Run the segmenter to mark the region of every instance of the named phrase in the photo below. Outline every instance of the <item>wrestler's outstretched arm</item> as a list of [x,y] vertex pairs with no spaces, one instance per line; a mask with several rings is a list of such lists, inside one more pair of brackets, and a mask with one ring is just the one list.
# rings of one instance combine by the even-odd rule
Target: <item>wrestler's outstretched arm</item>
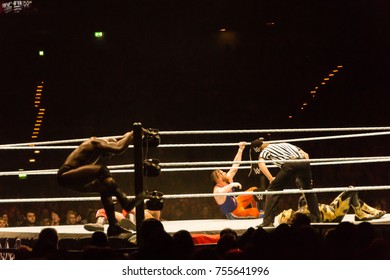
[[230,169],[227,174],[227,177],[232,181],[238,170],[238,168],[242,159],[242,155],[244,148],[245,150],[246,142],[239,142],[239,148],[235,157],[233,160],[235,162],[239,162],[237,163],[233,163],[232,167]]
[[102,139],[97,139],[93,140],[95,146],[105,152],[107,152],[115,154],[120,154],[124,152],[132,142],[133,140],[133,131],[130,131],[123,135],[123,136],[119,141],[115,142],[109,141]]

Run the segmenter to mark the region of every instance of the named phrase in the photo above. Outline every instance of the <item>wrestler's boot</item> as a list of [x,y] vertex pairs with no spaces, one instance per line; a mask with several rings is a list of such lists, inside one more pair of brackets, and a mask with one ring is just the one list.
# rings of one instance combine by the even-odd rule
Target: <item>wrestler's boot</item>
[[86,229],[88,231],[104,231],[104,225],[106,222],[106,218],[103,216],[99,216],[101,217],[97,217],[96,223],[88,223],[84,225],[84,229]]
[[360,200],[361,209],[362,211],[375,216],[375,219],[379,219],[380,218],[386,214],[386,211],[382,210],[378,210],[378,209],[372,207]]
[[129,237],[132,233],[131,232],[119,226],[115,216],[115,207],[112,201],[112,199],[109,193],[111,192],[105,192],[101,194],[101,200],[105,210],[109,225],[108,229],[107,230],[107,237],[117,236],[123,234],[129,234]]
[[343,217],[346,215],[350,208],[350,206],[358,206],[360,205],[358,200],[357,199],[357,193],[355,192],[348,191],[344,191],[334,199],[334,201],[329,205],[334,209],[334,213],[335,217]]
[[358,206],[352,206],[355,212],[355,221],[366,221],[370,220],[375,219],[375,216],[367,213],[362,210],[362,206],[360,205]]
[[114,195],[117,199],[125,211],[130,212],[130,210],[144,202],[144,195],[139,195],[132,199],[128,199],[126,195],[123,191],[118,188],[115,188],[114,193]]
[[136,224],[131,221],[130,219],[124,218],[119,222],[119,223],[121,227],[125,228],[126,229],[135,231],[136,229]]
[[111,192],[111,195],[115,196],[122,207],[125,211],[129,212],[135,207],[143,203],[144,199],[144,195],[139,195],[135,197],[137,198],[132,199],[128,199],[126,193],[123,192],[116,183],[114,179],[113,178],[109,178],[106,182],[105,180],[105,185],[109,188],[108,192],[112,191]]

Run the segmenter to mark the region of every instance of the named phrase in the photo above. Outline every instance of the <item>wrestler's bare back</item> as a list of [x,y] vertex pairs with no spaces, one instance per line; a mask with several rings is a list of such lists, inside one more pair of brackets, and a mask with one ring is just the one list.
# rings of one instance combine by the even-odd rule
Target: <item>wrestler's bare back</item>
[[72,167],[75,168],[82,166],[96,163],[102,154],[103,152],[102,150],[98,148],[98,144],[100,140],[94,137],[92,137],[84,142],[71,153],[66,159],[64,164]]

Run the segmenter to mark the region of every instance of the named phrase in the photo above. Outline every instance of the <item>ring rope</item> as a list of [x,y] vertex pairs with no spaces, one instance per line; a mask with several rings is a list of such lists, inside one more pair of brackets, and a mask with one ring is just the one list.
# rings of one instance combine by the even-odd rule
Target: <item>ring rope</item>
[[[280,162],[310,162],[314,166],[324,165],[347,164],[363,163],[384,162],[390,162],[390,156],[383,156],[381,157],[365,157],[343,158],[333,158],[313,159],[305,160],[307,159],[289,160],[280,160]],[[218,167],[208,167],[208,169],[202,169],[207,170],[221,169],[223,165],[238,163],[242,165],[247,164],[257,163],[260,161],[215,161],[213,162],[186,162],[160,163],[160,167],[169,167],[176,166],[180,167],[191,166],[197,166],[222,165]],[[46,169],[44,170],[30,170],[8,171],[0,172],[0,176],[25,175],[49,175],[57,173],[58,169]],[[133,168],[135,164],[128,164],[124,165],[107,166],[110,169],[112,169],[111,173],[124,173],[133,172],[130,170],[123,170],[123,168]],[[176,171],[183,171],[200,170],[199,168],[192,167],[192,168],[181,169],[167,168],[161,170],[165,172]],[[266,160],[265,163],[271,163],[277,160]],[[269,168],[277,168],[273,165],[270,165]],[[226,167],[224,168],[232,168],[230,166]],[[238,167],[243,169],[246,167]]]
[[[192,198],[205,198],[219,196],[232,196],[253,194],[254,195],[259,195],[282,194],[282,195],[289,194],[316,193],[336,192],[349,191],[371,191],[386,190],[390,190],[390,185],[383,185],[381,186],[359,186],[351,188],[349,187],[320,188],[315,188],[307,190],[297,189],[290,189],[278,191],[263,191],[245,192],[245,191],[225,193],[220,193],[216,194],[212,193],[185,194],[179,194],[163,195],[164,199]],[[58,202],[81,201],[100,201],[101,197],[61,197],[59,198],[34,198],[12,199],[0,199],[0,203],[28,203],[51,202]],[[128,196],[128,198],[134,198],[134,196]]]
[[[273,140],[267,141],[268,143],[297,142],[313,141],[320,140],[341,139],[359,137],[379,136],[386,135],[390,135],[390,131],[383,132],[379,132],[365,133],[354,134],[338,135],[315,137],[299,138],[279,140]],[[236,146],[239,144],[237,143],[203,143],[181,144],[161,144],[157,147],[162,148],[172,148],[195,147],[219,147]],[[56,149],[74,149],[79,146],[19,146],[7,145],[9,146],[0,145],[0,150],[24,150],[41,149],[45,150]],[[128,148],[133,148],[133,145],[129,145]],[[247,145],[251,145],[248,142]]]
[[38,150],[36,149],[45,150],[55,150],[70,149],[74,149],[78,147],[79,146],[0,146],[0,150]]
[[[327,132],[356,131],[386,131],[390,130],[390,127],[349,127],[344,128],[319,128],[297,129],[264,129],[242,130],[210,130],[182,131],[159,131],[159,135],[171,135],[178,134],[176,135],[191,134],[216,134],[253,133],[270,133],[303,132]],[[49,144],[57,144],[74,143],[78,143],[83,142],[90,138],[81,138],[77,139],[60,140],[50,141],[46,141],[34,142],[11,144],[1,144],[0,146],[1,148],[6,147],[31,146],[35,146]],[[119,138],[124,135],[119,135],[117,136],[106,136],[100,138]]]
[[182,131],[163,131],[159,133],[162,135],[173,135],[194,134],[223,134],[246,133],[274,133],[297,132],[319,132],[342,131],[357,131],[390,130],[390,127],[347,127],[345,128],[318,128],[296,129],[263,129],[241,130],[204,130]]
[[[381,162],[389,162],[390,158],[386,158],[388,159],[371,159],[363,160],[365,159],[359,160],[345,160],[333,162],[317,162],[311,163],[311,166],[335,165],[346,164],[351,164]],[[219,169],[229,169],[232,167],[230,166],[214,166],[212,167],[195,167],[173,168],[166,168],[162,169],[162,172],[166,172],[187,171],[203,171]],[[110,172],[115,173],[119,173],[130,172],[132,171],[121,169],[115,169]],[[240,166],[236,168],[239,169],[249,169],[252,167],[248,166]],[[267,165],[268,168],[277,168],[277,166],[271,165]],[[259,161],[250,161],[253,163],[257,163]]]
[[328,136],[316,137],[298,138],[294,139],[278,140],[274,140],[268,141],[266,142],[272,143],[291,142],[296,142],[313,141],[320,140],[339,139],[350,138],[359,137],[376,136],[389,135],[390,131],[385,131],[387,132],[383,132],[363,133],[356,134],[338,135]]
[[347,191],[363,191],[386,190],[390,190],[390,185],[383,185],[381,186],[364,186],[349,188],[351,187],[345,187],[323,188],[315,188],[307,190],[299,189],[289,189],[278,191],[263,191],[245,192],[245,191],[225,193],[211,194],[206,193],[196,194],[189,194],[167,195],[162,196],[167,199],[188,198],[200,198],[204,197],[225,196],[230,196],[254,194],[258,195],[263,194],[261,195],[280,194],[291,194],[314,193],[338,192]]
[[[347,161],[362,161],[381,162],[390,160],[390,156],[378,156],[376,157],[359,157],[341,158],[337,158],[303,159],[279,160],[264,160],[263,162],[267,164],[268,163],[281,162],[285,163],[290,162],[304,162],[315,163],[322,162]],[[214,165],[237,164],[248,164],[257,163],[260,161],[257,160],[253,161],[221,161],[199,162],[180,162],[164,163],[160,163],[160,167],[181,166],[203,166]]]

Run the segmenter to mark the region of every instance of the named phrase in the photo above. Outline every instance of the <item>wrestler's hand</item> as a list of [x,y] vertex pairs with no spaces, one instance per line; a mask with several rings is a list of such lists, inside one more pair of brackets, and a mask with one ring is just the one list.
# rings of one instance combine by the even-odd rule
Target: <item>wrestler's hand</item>
[[155,136],[159,135],[159,130],[154,128],[147,128],[149,129],[142,128],[143,135],[145,135],[151,137],[157,137]]
[[244,150],[246,145],[246,142],[245,141],[241,141],[240,143],[239,141],[239,148],[240,150]]
[[240,189],[242,189],[242,185],[240,183],[236,182],[232,182],[230,185],[232,186],[230,187],[236,187]]
[[146,147],[153,148],[159,146],[161,139],[159,134],[159,130],[152,128],[147,129],[143,128],[142,127],[143,131],[143,137],[142,135],[143,145]]
[[307,159],[309,159],[309,154],[302,150],[299,150],[299,152],[302,158]]

